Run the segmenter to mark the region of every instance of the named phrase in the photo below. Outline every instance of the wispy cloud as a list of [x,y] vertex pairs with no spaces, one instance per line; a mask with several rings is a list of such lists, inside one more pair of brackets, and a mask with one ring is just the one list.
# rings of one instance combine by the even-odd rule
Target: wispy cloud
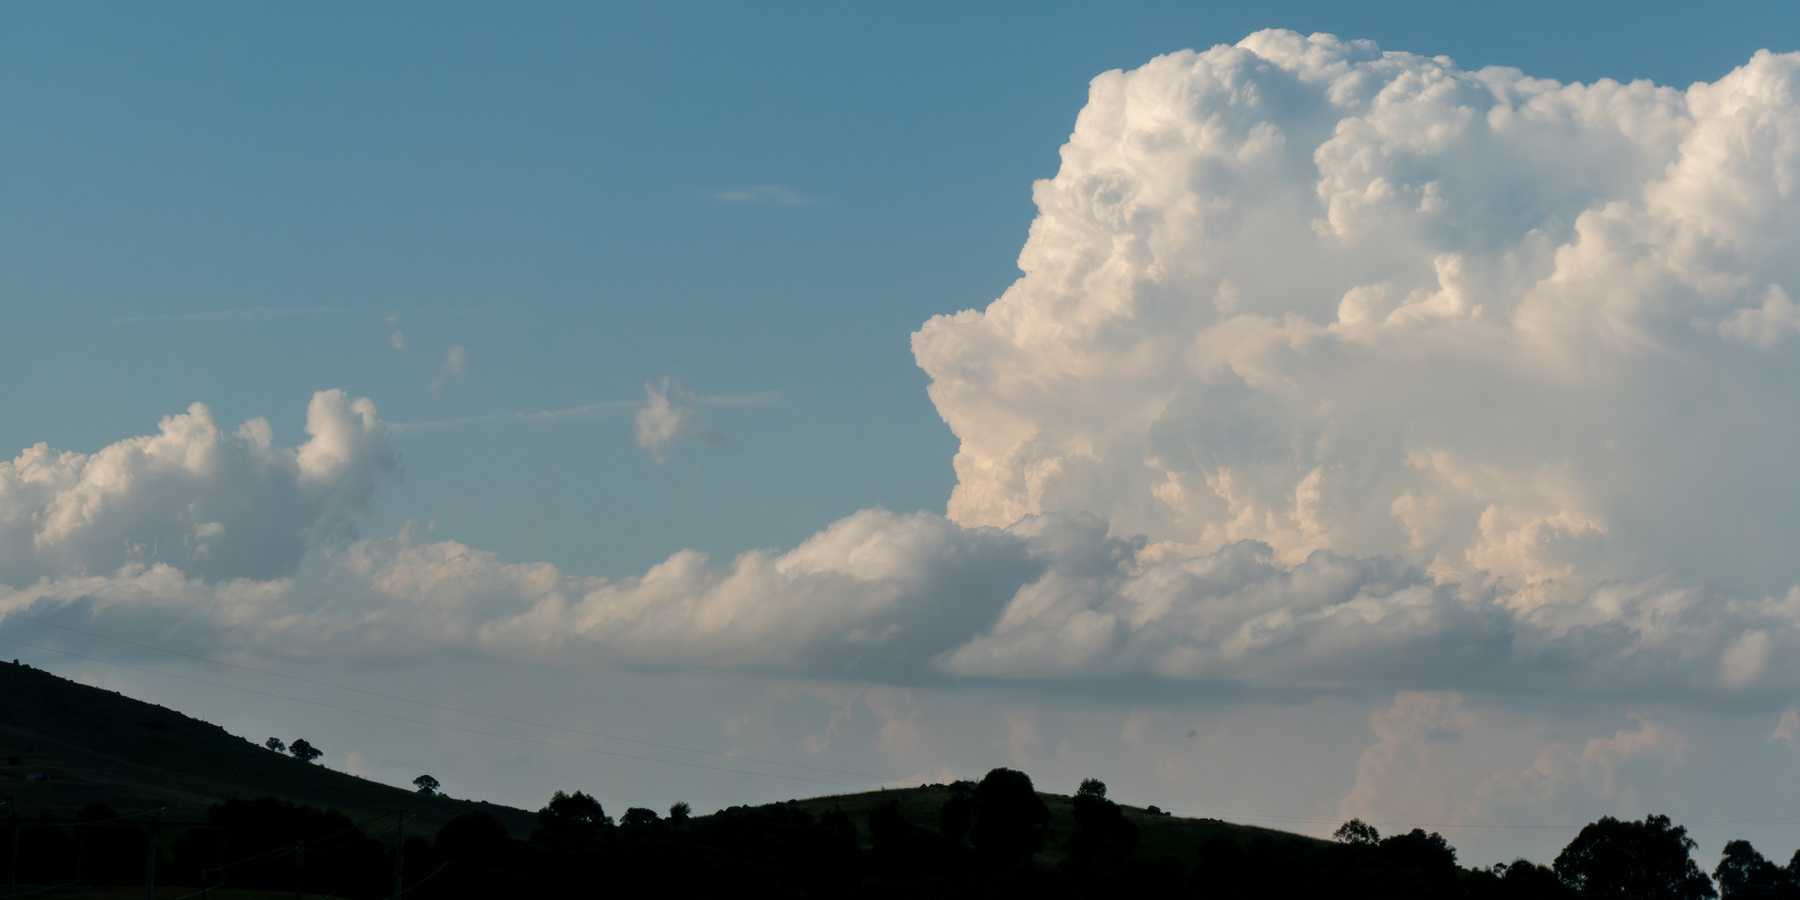
[[710,195],[710,199],[721,202],[749,204],[762,204],[784,206],[799,206],[818,202],[818,198],[810,197],[784,185],[776,184],[761,184],[720,191]]
[[719,445],[727,445],[721,432],[712,424],[698,414],[690,405],[699,399],[666,376],[660,386],[649,382],[645,383],[647,398],[634,418],[634,433],[638,444],[659,465],[667,462],[676,446],[687,441],[698,440]]
[[461,377],[467,361],[467,352],[462,345],[458,344],[450,348],[440,369],[429,384],[429,390],[435,395],[439,394],[443,386],[448,380]]

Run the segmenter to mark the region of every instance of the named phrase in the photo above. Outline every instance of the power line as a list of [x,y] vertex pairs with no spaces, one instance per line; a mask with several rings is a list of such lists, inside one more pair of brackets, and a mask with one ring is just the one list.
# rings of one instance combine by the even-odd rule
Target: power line
[[171,673],[3,637],[0,641],[171,678],[326,708],[471,734],[498,738],[581,752],[738,774],[859,789],[867,789],[866,785],[827,781],[797,776],[709,765],[606,750],[487,731],[343,706]]
[[918,783],[882,775],[785,762],[704,750],[589,731],[460,708],[428,701],[413,699],[355,687],[311,679],[111,636],[9,612],[0,612],[2,616],[140,648],[299,682],[452,712],[603,739],[722,758],[749,761],[792,768],[892,782]]

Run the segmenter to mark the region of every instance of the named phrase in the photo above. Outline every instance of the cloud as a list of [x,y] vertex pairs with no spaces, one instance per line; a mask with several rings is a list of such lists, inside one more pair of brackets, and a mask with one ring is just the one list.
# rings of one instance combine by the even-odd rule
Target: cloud
[[[1055,177],[1035,186],[1039,213],[1019,260],[1024,275],[988,308],[931,319],[912,342],[938,409],[961,441],[947,515],[861,510],[825,527],[797,547],[717,560],[686,550],[632,579],[590,579],[407,533],[343,545],[297,530],[279,565],[227,563],[183,481],[153,506],[174,537],[135,552],[109,531],[84,550],[105,565],[31,551],[0,605],[198,621],[193,637],[296,654],[389,657],[455,648],[512,658],[862,679],[888,684],[1041,684],[1110,692],[1286,696],[1420,690],[1789,703],[1800,686],[1800,516],[1798,342],[1787,340],[1800,265],[1791,250],[1800,222],[1800,56],[1761,54],[1717,83],[1679,91],[1643,83],[1568,85],[1321,37],[1273,31],[1096,78]],[[667,379],[649,384],[634,422],[638,444],[660,464],[687,440],[724,441],[695,406],[757,398],[699,398]],[[38,530],[50,500],[30,500],[16,519]]]
[[1501,67],[1463,72],[1446,60],[1382,51],[1372,44],[1267,30],[1232,47],[1177,53],[1095,78],[1055,176],[1034,185],[1038,214],[1018,261],[1024,275],[987,309],[934,317],[913,338],[936,407],[960,440],[949,517],[968,525],[1005,525],[1033,513],[1079,510],[1104,514],[1120,534],[1143,534],[1177,554],[1205,554],[1243,539],[1264,542],[1290,565],[1321,549],[1357,557],[1400,555],[1449,580],[1503,587],[1515,604],[1579,603],[1601,583],[1666,575],[1753,595],[1781,593],[1800,576],[1786,548],[1800,539],[1799,400],[1790,387],[1800,373],[1794,242],[1800,235],[1800,55],[1760,54],[1716,83],[1679,90],[1641,83],[1560,84]]
[[1416,822],[1447,830],[1463,825],[1546,825],[1578,821],[1583,812],[1597,806],[1630,809],[1636,805],[1627,771],[1682,762],[1685,740],[1678,731],[1654,721],[1634,716],[1631,728],[1617,728],[1611,735],[1569,739],[1542,734],[1505,710],[1471,708],[1460,693],[1403,691],[1396,694],[1390,707],[1372,712],[1369,721],[1377,740],[1356,760],[1356,784],[1338,803],[1336,818],[1383,822]]
[[404,351],[405,347],[405,338],[403,330],[397,329],[390,334],[389,339],[390,346],[397,351]]
[[0,582],[16,586],[44,578],[109,574],[122,568],[168,565],[202,579],[275,578],[292,573],[308,550],[352,535],[351,518],[369,507],[380,485],[399,476],[399,461],[371,400],[350,400],[341,390],[315,393],[307,409],[305,442],[293,449],[273,446],[271,428],[264,419],[251,419],[229,434],[216,426],[206,405],[195,403],[185,413],[162,418],[157,434],[120,441],[91,454],[54,450],[40,443],[0,466]]
[[647,400],[634,416],[634,433],[638,446],[647,452],[657,464],[665,464],[678,444],[697,440],[720,445],[726,444],[717,428],[702,417],[690,406],[697,398],[665,376],[660,385],[646,381]]
[[710,197],[714,201],[730,203],[787,206],[800,206],[818,202],[816,198],[807,196],[786,186],[778,184],[761,184],[713,193]]
[[439,393],[442,387],[448,380],[462,377],[467,360],[467,352],[461,344],[453,345],[447,352],[443,364],[428,386],[433,395]]

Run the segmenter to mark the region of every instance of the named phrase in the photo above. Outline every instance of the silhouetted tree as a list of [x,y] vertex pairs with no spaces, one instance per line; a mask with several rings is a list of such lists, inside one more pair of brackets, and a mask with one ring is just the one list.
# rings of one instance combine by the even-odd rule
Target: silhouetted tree
[[287,748],[286,744],[281,740],[275,737],[271,736],[263,743],[266,748],[276,752],[286,752]]
[[1775,865],[1766,859],[1746,840],[1733,840],[1726,844],[1720,861],[1713,873],[1717,880],[1721,897],[1726,899],[1755,897],[1760,899],[1779,900],[1800,897],[1800,887],[1794,884],[1793,873]]
[[1353,818],[1343,823],[1334,833],[1333,837],[1338,841],[1349,844],[1374,846],[1380,843],[1381,837],[1378,831],[1375,827],[1364,822],[1359,818]]
[[669,809],[668,821],[673,825],[680,825],[685,823],[689,820],[691,812],[691,805],[684,801],[677,801]]
[[323,752],[312,745],[303,738],[297,738],[289,745],[288,752],[297,759],[306,763],[310,763],[322,756]]
[[622,828],[635,829],[649,828],[658,824],[662,821],[659,815],[651,809],[638,807],[627,808],[619,823]]
[[970,839],[976,848],[998,857],[1007,858],[1031,855],[1042,849],[1050,833],[1048,809],[1035,792],[1029,776],[1022,772],[1005,768],[997,768],[990,771],[975,789],[972,799],[974,818]]
[[538,811],[540,828],[532,835],[531,841],[566,850],[591,846],[601,838],[614,823],[597,800],[579,791],[571,795],[560,790],[555,792],[549,803]]
[[1586,826],[1555,860],[1554,869],[1562,880],[1588,898],[1617,898],[1621,900],[1700,900],[1717,896],[1710,882],[1689,855],[1696,843],[1688,837],[1684,827],[1672,825],[1667,816],[1650,815],[1642,822],[1620,821],[1608,816]]
[[1575,900],[1579,895],[1561,881],[1550,868],[1521,859],[1511,862],[1466,871],[1461,879],[1463,895],[1468,900]]
[[1396,867],[1410,870],[1418,874],[1433,896],[1448,899],[1459,896],[1460,870],[1456,863],[1456,852],[1442,836],[1435,832],[1429,834],[1416,828],[1409,832],[1382,839],[1378,845],[1381,856]]
[[540,826],[556,823],[575,823],[600,826],[613,824],[611,818],[605,814],[602,805],[594,798],[578,791],[572,795],[559,790],[554,793],[550,802],[538,812]]
[[436,795],[441,787],[440,781],[428,774],[423,774],[412,780],[419,794],[430,796]]
[[1120,807],[1106,798],[1106,787],[1103,782],[1091,778],[1083,781],[1072,799],[1074,831],[1065,847],[1071,861],[1077,869],[1099,866],[1104,869],[1120,865],[1136,845],[1139,830],[1126,820]]

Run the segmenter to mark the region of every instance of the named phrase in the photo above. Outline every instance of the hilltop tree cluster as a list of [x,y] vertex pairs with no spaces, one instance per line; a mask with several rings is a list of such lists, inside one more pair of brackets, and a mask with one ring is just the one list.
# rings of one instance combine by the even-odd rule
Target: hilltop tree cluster
[[[479,810],[451,820],[431,840],[411,832],[397,854],[391,843],[392,819],[381,826],[274,799],[233,800],[210,808],[209,825],[179,836],[159,868],[162,884],[295,891],[361,899],[391,896],[398,876],[408,897],[448,900],[597,895],[844,897],[992,897],[1336,898],[1378,900],[1544,900],[1598,898],[1673,900],[1800,898],[1800,854],[1785,867],[1767,861],[1746,841],[1732,841],[1711,879],[1695,863],[1686,830],[1660,815],[1635,822],[1604,818],[1585,827],[1548,866],[1524,860],[1483,868],[1464,868],[1443,836],[1418,829],[1387,836],[1359,819],[1345,823],[1330,842],[1207,819],[1175,819],[1114,804],[1100,780],[1088,779],[1070,799],[1037,793],[1026,773],[1000,768],[980,780],[809,801],[810,813],[797,800],[695,816],[685,802],[666,811],[631,806],[614,818],[592,794],[557,791],[539,813],[529,836],[515,836],[494,816]],[[76,876],[92,884],[131,885],[145,852],[141,830],[119,825],[114,811],[95,804],[67,827],[26,829],[17,861],[21,883],[55,884]]]

